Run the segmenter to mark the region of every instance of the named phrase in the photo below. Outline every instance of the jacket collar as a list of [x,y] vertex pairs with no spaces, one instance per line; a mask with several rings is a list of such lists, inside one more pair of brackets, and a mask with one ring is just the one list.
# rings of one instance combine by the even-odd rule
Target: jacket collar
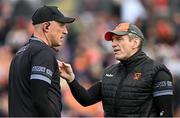
[[136,53],[126,60],[121,61],[121,62],[124,66],[128,68],[132,68],[135,67],[149,57],[143,52],[141,51],[143,50],[140,50],[136,52]]

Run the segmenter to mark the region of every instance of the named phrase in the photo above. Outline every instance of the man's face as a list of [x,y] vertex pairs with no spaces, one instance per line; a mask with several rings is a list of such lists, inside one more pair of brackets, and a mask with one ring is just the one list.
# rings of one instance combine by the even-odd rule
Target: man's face
[[55,21],[51,21],[51,23],[49,29],[48,37],[51,38],[48,40],[50,40],[52,45],[50,46],[54,47],[61,46],[63,44],[65,37],[68,33],[67,29],[66,24],[60,23]]
[[116,59],[119,60],[125,60],[129,58],[134,52],[133,46],[134,46],[133,40],[130,40],[128,35],[119,36],[117,35],[112,35],[112,45],[115,56]]

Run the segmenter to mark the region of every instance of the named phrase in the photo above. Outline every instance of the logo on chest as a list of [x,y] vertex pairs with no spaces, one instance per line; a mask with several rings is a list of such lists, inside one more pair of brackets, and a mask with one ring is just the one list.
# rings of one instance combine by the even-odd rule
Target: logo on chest
[[105,76],[109,77],[113,77],[115,75],[111,74],[107,74],[106,72]]
[[134,73],[133,78],[135,80],[140,80],[141,79],[141,75],[143,75],[139,72],[135,72],[137,73]]

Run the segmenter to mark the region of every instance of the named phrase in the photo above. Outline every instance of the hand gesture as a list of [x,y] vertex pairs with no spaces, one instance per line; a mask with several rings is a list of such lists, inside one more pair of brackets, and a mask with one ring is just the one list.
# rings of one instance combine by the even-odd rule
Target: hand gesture
[[72,69],[71,65],[60,61],[58,60],[57,60],[60,72],[60,76],[64,79],[69,83],[71,83],[75,78],[75,76]]

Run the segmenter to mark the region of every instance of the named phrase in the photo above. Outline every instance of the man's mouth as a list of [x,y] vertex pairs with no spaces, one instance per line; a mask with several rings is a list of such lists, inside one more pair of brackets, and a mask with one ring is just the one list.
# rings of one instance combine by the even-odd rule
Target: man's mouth
[[64,39],[64,37],[60,37],[60,39]]
[[115,53],[121,50],[118,49],[115,49],[113,50]]

